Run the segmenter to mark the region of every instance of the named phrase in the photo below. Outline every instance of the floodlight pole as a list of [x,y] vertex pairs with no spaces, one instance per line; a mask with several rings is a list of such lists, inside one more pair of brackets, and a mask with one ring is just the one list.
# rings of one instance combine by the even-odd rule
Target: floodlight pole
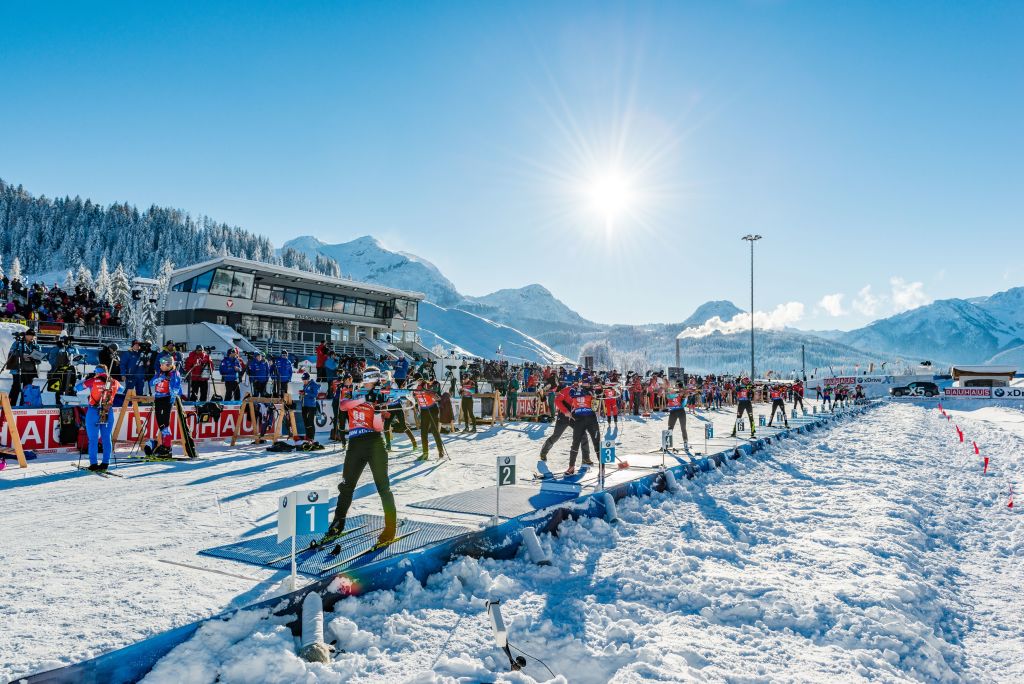
[[750,242],[751,278],[750,314],[751,318],[751,362],[750,379],[753,383],[756,377],[755,372],[755,348],[754,325],[754,245],[755,241],[762,239],[762,236],[757,234],[747,234],[742,239]]

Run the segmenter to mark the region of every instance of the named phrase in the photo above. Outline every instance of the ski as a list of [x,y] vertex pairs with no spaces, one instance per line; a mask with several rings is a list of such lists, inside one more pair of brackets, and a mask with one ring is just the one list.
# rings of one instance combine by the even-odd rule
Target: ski
[[93,471],[88,469],[88,467],[77,465],[79,464],[70,464],[72,468],[82,471],[98,475],[106,478],[111,476],[116,477],[123,477],[122,475],[109,471]]
[[[347,529],[340,534],[330,537],[324,536],[319,539],[315,539],[305,547],[296,550],[296,561],[312,553],[322,550],[325,545],[341,539],[369,526],[365,524]],[[291,558],[291,552],[263,563],[266,565],[273,565]]]
[[190,459],[196,459],[197,453],[195,443],[187,422],[183,403],[180,396],[175,396],[175,409],[179,423],[179,429],[181,434],[185,455]]
[[[328,552],[330,556],[334,557],[339,556],[343,549],[342,543],[337,544]],[[396,525],[396,531],[400,530],[406,526],[406,520],[399,520]],[[379,533],[379,530],[376,529],[358,536],[365,537],[374,533]],[[358,545],[358,543],[354,544],[348,544],[347,548]]]
[[385,550],[394,544],[403,539],[419,532],[419,528],[415,528],[397,536],[388,541],[376,543],[368,548],[351,554],[343,558],[326,565],[321,569],[320,574],[323,574],[335,568],[346,565],[360,558],[375,555],[380,552]]

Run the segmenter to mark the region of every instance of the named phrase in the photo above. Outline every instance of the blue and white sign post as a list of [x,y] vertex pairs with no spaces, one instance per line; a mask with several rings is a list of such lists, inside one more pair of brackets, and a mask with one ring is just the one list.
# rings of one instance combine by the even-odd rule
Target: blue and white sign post
[[714,427],[712,422],[709,421],[705,423],[704,431],[705,447],[705,456],[708,452],[708,440],[713,439],[714,435]]
[[667,429],[662,431],[661,436],[662,455],[663,457],[662,468],[664,469],[666,465],[665,461],[667,452],[671,450],[673,446],[673,436],[672,431]]
[[614,463],[616,459],[616,452],[615,441],[609,439],[602,442],[600,451],[599,468],[599,490],[603,490],[605,479],[605,468],[606,464]]
[[278,512],[278,543],[291,538],[291,585],[293,591],[296,587],[296,535],[324,535],[329,527],[330,507],[330,491],[325,489],[317,490],[294,491],[280,497]]
[[496,457],[497,473],[496,502],[496,510],[495,515],[492,519],[492,524],[496,525],[500,524],[500,491],[502,486],[514,485],[516,481],[516,457],[513,455],[507,455]]

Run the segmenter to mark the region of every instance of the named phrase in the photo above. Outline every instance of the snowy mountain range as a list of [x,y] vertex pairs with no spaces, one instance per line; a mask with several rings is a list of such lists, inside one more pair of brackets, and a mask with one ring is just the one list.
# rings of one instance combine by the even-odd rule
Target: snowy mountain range
[[[413,254],[391,251],[370,235],[341,244],[328,244],[306,235],[286,242],[284,246],[307,254],[312,261],[318,253],[336,260],[345,274],[356,279],[424,292],[432,305],[423,306],[420,323],[426,343],[455,346],[479,356],[494,356],[499,346],[507,356],[547,362],[562,356],[574,361],[585,344],[606,343],[623,366],[638,361],[659,367],[675,364],[675,338],[681,330],[701,325],[715,316],[726,322],[744,311],[731,302],[722,300],[708,301],[680,322],[639,325],[601,324],[583,318],[539,284],[501,290],[482,296],[464,296],[434,264]],[[759,330],[757,367],[785,372],[799,367],[801,346],[805,347],[808,372],[814,367],[866,367],[873,362],[930,360],[938,364],[1024,361],[1024,288],[1016,288],[987,297],[943,300],[886,318],[852,331]],[[749,366],[749,337],[743,333],[715,333],[681,342],[681,363],[694,371]]]

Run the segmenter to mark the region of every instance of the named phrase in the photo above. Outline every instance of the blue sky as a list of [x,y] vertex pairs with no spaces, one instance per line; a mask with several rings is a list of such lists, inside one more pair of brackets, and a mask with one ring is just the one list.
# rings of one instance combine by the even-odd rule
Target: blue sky
[[539,282],[583,315],[601,322],[679,321],[707,299],[727,298],[746,308],[749,293],[746,233],[757,232],[757,307],[798,328],[849,328],[934,298],[978,296],[1024,283],[1024,40],[1024,2],[793,2],[761,0],[744,2],[230,3],[6,3],[0,13],[0,63],[2,74],[0,176],[35,193],[175,206],[269,235],[276,244],[305,233],[333,243],[372,233],[390,246],[428,257],[467,295]]

